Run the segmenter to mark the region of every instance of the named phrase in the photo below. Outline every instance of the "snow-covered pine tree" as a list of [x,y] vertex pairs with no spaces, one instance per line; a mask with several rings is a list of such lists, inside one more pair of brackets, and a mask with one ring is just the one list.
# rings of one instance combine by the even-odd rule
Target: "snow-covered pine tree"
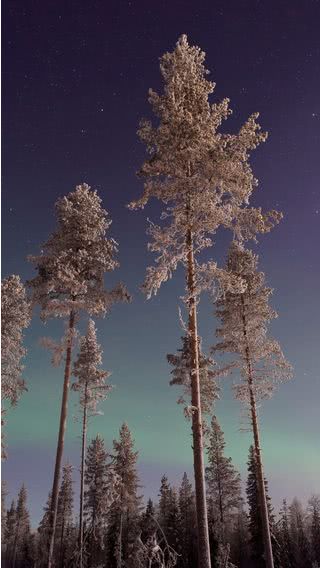
[[294,558],[294,568],[304,568],[308,566],[312,566],[312,558],[311,545],[308,539],[306,529],[306,513],[302,506],[301,502],[295,497],[289,507],[290,530],[293,544]]
[[234,366],[240,368],[242,380],[240,384],[234,386],[236,398],[245,404],[248,409],[253,433],[257,472],[261,505],[260,510],[262,517],[264,544],[267,568],[273,568],[273,560],[266,499],[264,493],[263,473],[257,405],[262,399],[270,397],[279,382],[289,379],[292,373],[291,367],[286,360],[283,354],[279,343],[268,335],[268,323],[278,315],[269,305],[269,300],[272,290],[266,286],[264,273],[258,271],[258,256],[254,254],[237,241],[233,241],[228,254],[227,269],[233,277],[241,279],[245,286],[243,291],[237,292],[229,290],[217,301],[216,314],[221,321],[221,326],[215,334],[222,340],[214,347],[214,351],[229,352],[236,355]]
[[16,523],[15,521],[14,536],[13,548],[12,557],[12,568],[14,568],[17,566],[23,566],[23,551],[25,547],[26,543],[30,538],[30,526],[29,513],[27,509],[27,493],[26,489],[23,484],[18,494],[17,505],[15,513]]
[[182,568],[193,568],[197,563],[196,536],[196,522],[195,499],[193,489],[185,471],[179,489],[180,530],[180,534],[179,538],[181,555],[178,559],[178,565]]
[[311,524],[311,541],[313,561],[320,566],[320,495],[312,495],[308,502],[309,516],[309,521]]
[[125,422],[121,427],[119,433],[119,439],[113,441],[113,466],[117,482],[116,493],[116,497],[112,505],[109,517],[108,538],[108,565],[111,568],[134,568],[135,548],[139,531],[140,519],[141,499],[138,495],[139,483],[137,471],[137,464],[138,452],[134,450],[134,441],[127,424]]
[[111,223],[107,213],[101,206],[101,200],[96,191],[92,191],[88,184],[82,184],[66,196],[57,200],[55,206],[57,227],[42,248],[41,254],[37,256],[30,256],[29,260],[34,264],[38,275],[28,283],[32,291],[33,303],[40,305],[42,318],[59,317],[68,319],[68,331],[66,337],[66,358],[58,440],[52,492],[52,530],[50,541],[48,568],[51,568],[54,542],[59,483],[67,418],[67,409],[71,370],[71,356],[76,317],[81,310],[93,315],[105,314],[115,301],[130,299],[123,285],[118,285],[113,291],[107,291],[104,282],[105,273],[114,270],[118,265],[115,256],[117,252],[117,243],[111,238],[107,238],[107,232]]
[[74,497],[72,473],[73,467],[71,464],[67,463],[63,466],[62,473],[62,477],[58,499],[58,505],[56,527],[56,565],[62,568],[66,565],[66,560],[70,555],[70,543],[73,526],[73,501]]
[[112,475],[108,461],[109,455],[105,447],[104,441],[102,437],[97,435],[88,446],[84,479],[85,483],[84,506],[84,521],[85,525],[84,548],[85,557],[87,557],[88,566],[99,566],[104,559],[105,555],[105,535],[108,524],[108,517],[110,505],[112,501]]
[[229,542],[231,530],[231,522],[241,502],[241,486],[240,475],[236,470],[232,463],[232,459],[225,457],[225,445],[224,434],[215,415],[211,419],[211,426],[208,433],[207,450],[208,465],[206,469],[207,492],[212,501],[215,506],[215,519],[216,535],[219,541],[223,545]]
[[27,298],[24,286],[18,275],[11,275],[3,280],[1,286],[1,369],[2,377],[1,384],[2,400],[9,401],[12,405],[16,404],[21,394],[25,388],[25,383],[21,376],[23,369],[21,362],[22,358],[26,356],[26,350],[23,346],[23,330],[29,326],[31,313],[30,304]]
[[[183,346],[179,349],[177,354],[168,354],[167,357],[168,362],[173,368],[171,372],[172,378],[169,385],[178,385],[183,387],[184,391],[182,396],[178,400],[178,404],[185,404],[185,414],[192,417],[192,407],[191,403],[192,395],[191,378],[192,358],[192,354],[190,337],[186,335],[181,338]],[[214,369],[215,362],[210,357],[206,357],[202,351],[201,346],[201,339],[198,335],[198,355],[199,369],[200,387],[201,409],[203,414],[207,414],[211,412],[215,400],[219,398],[219,387],[216,379],[217,373]]]
[[[261,501],[259,495],[259,483],[256,462],[256,454],[253,446],[250,445],[248,463],[248,474],[246,488],[246,492],[249,511],[250,550],[253,562],[256,563],[257,568],[265,568],[267,560],[265,556],[264,539],[264,530],[262,522],[261,507]],[[272,539],[274,520],[273,512],[271,504],[271,500],[268,494],[268,483],[264,477],[264,490],[266,499],[268,515],[269,531]]]
[[[31,317],[31,313],[30,304],[27,298],[24,286],[18,275],[11,275],[3,280],[1,284],[1,392],[2,404],[8,403],[11,405],[15,405],[26,388],[22,375],[23,368],[22,361],[26,354],[26,350],[23,346],[23,332],[29,325]],[[2,405],[1,415],[2,428],[5,423],[6,408]],[[6,458],[6,453],[3,441],[3,430],[2,432],[2,459]]]
[[152,240],[148,248],[157,254],[156,267],[148,267],[144,288],[148,297],[159,290],[161,284],[170,278],[180,263],[185,268],[187,281],[185,301],[188,307],[189,317],[188,327],[192,356],[191,376],[192,380],[192,405],[194,409],[192,420],[199,557],[200,568],[210,568],[210,556],[205,489],[198,347],[197,305],[201,291],[205,289],[212,290],[217,279],[224,288],[239,286],[239,282],[230,281],[230,275],[220,268],[212,261],[201,264],[197,259],[202,250],[212,245],[212,237],[220,227],[229,228],[238,238],[248,239],[254,237],[257,232],[268,232],[281,215],[273,211],[263,216],[260,209],[248,208],[248,201],[253,189],[257,184],[248,161],[250,152],[266,139],[256,121],[258,114],[253,114],[241,128],[239,133],[231,135],[219,132],[220,125],[230,114],[228,98],[217,104],[210,104],[209,97],[216,86],[205,78],[207,73],[204,64],[205,54],[197,47],[190,46],[185,35],[179,38],[174,52],[164,54],[160,61],[160,68],[164,83],[164,93],[159,95],[150,89],[149,100],[158,119],[158,125],[154,126],[148,120],[141,123],[139,134],[151,157],[142,166],[140,175],[145,178],[144,193],[140,199],[129,204],[132,209],[143,208],[152,197],[156,198],[166,205],[161,217],[164,222],[162,227],[151,223],[148,232]]
[[97,411],[97,407],[98,403],[106,399],[108,393],[111,389],[111,385],[106,385],[106,380],[110,375],[110,373],[99,368],[102,363],[102,350],[97,341],[96,329],[94,321],[91,318],[88,323],[87,332],[85,336],[80,339],[80,350],[77,358],[74,364],[73,374],[78,379],[71,387],[80,393],[80,405],[82,409],[82,435],[80,476],[81,474],[80,489],[79,539],[79,568],[83,567],[83,543],[84,531],[83,514],[84,492],[84,477],[86,446],[88,417]]

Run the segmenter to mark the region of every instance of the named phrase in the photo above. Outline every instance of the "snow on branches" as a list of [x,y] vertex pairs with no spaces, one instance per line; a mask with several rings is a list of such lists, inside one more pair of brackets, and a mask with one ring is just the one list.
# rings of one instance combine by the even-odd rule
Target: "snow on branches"
[[30,305],[26,295],[24,286],[18,275],[11,275],[3,280],[1,286],[1,310],[2,320],[1,343],[2,399],[9,401],[12,405],[16,404],[23,390],[26,390],[24,381],[21,376],[23,370],[23,366],[20,361],[26,354],[26,349],[22,346],[23,336],[23,330],[29,326],[31,315]]
[[[164,54],[160,62],[160,68],[164,83],[163,94],[149,90],[149,101],[158,120],[157,126],[146,120],[142,121],[138,133],[150,156],[143,165],[139,173],[145,180],[143,196],[129,205],[132,210],[142,208],[154,197],[163,202],[166,207],[161,216],[163,222],[161,226],[151,223],[148,229],[150,238],[149,249],[156,254],[156,266],[148,267],[143,289],[148,297],[156,294],[162,283],[169,279],[179,264],[186,266],[190,244],[186,238],[189,233],[196,254],[213,245],[212,239],[220,226],[229,229],[240,240],[255,239],[257,233],[267,233],[283,216],[274,210],[263,214],[260,209],[248,207],[250,195],[258,182],[253,175],[249,161],[251,151],[268,138],[257,123],[258,113],[252,114],[236,134],[226,134],[219,131],[221,124],[231,114],[228,98],[217,104],[211,104],[208,99],[216,86],[206,78],[208,72],[204,66],[205,54],[197,47],[188,45],[187,37],[182,35],[173,52]],[[204,289],[213,289],[216,281],[226,288],[235,285],[227,280],[232,276],[212,263],[208,267],[202,265],[196,288],[196,296]]]
[[[169,363],[173,368],[171,372],[172,378],[169,385],[178,385],[183,387],[184,391],[183,395],[178,400],[178,404],[186,404],[184,412],[187,418],[195,410],[191,405],[191,370],[192,366],[191,357],[190,340],[187,335],[182,338],[182,348],[178,350],[178,354],[168,354],[167,359]],[[211,358],[207,357],[202,353],[201,346],[201,340],[199,340],[199,368],[201,401],[202,413],[211,413],[214,402],[219,398],[219,386],[216,379],[217,373],[213,368],[216,364]]]
[[66,196],[58,199],[55,205],[57,223],[57,227],[44,245],[39,256],[29,256],[28,260],[35,265],[38,275],[28,283],[33,293],[33,302],[40,305],[42,318],[55,317],[66,317],[72,311],[84,310],[92,314],[105,314],[115,301],[127,301],[131,298],[122,283],[110,291],[106,291],[104,283],[104,274],[109,271],[113,271],[119,265],[115,257],[118,250],[117,244],[113,239],[106,236],[111,223],[108,213],[101,207],[101,200],[96,191],[92,191],[88,184],[82,184]]
[[100,346],[97,341],[96,330],[94,321],[91,318],[88,323],[87,332],[85,336],[80,338],[80,351],[74,365],[73,375],[79,379],[72,385],[72,389],[80,392],[80,405],[90,411],[95,412],[99,401],[103,401],[107,397],[108,393],[112,388],[110,385],[106,385],[105,382],[110,375],[110,372],[99,369],[102,363],[102,351]]
[[269,306],[269,298],[273,290],[265,285],[265,275],[257,269],[258,257],[235,241],[230,246],[227,267],[228,271],[245,282],[247,288],[241,293],[228,292],[218,300],[216,314],[221,319],[221,327],[217,331],[217,336],[222,340],[214,347],[214,351],[235,353],[237,358],[233,363],[241,370],[242,382],[234,387],[237,398],[246,403],[250,404],[250,387],[257,401],[271,397],[274,390],[279,382],[291,378],[292,368],[283,355],[280,345],[276,340],[268,336],[268,325],[271,320],[277,317],[277,313]]

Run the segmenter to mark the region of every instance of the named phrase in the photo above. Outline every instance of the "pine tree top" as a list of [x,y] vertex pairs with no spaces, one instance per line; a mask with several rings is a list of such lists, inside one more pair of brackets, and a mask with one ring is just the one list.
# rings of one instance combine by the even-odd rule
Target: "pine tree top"
[[231,245],[228,254],[227,269],[233,276],[242,280],[244,288],[240,291],[227,291],[217,302],[216,316],[220,318],[221,324],[216,333],[220,341],[214,346],[213,351],[228,352],[236,355],[232,365],[241,369],[242,382],[235,386],[235,393],[237,398],[246,403],[250,401],[248,382],[249,374],[253,381],[252,387],[257,400],[270,397],[278,384],[283,381],[290,379],[292,375],[292,366],[286,361],[279,343],[268,334],[268,325],[271,320],[277,317],[277,313],[268,303],[273,290],[265,284],[265,273],[258,271],[258,256],[238,242],[234,241]]
[[[212,238],[220,226],[229,229],[240,239],[252,239],[258,233],[268,232],[282,217],[276,210],[263,214],[260,208],[249,208],[248,202],[257,181],[254,177],[249,162],[250,152],[267,138],[257,122],[258,113],[252,114],[236,134],[226,134],[219,131],[221,124],[231,113],[227,97],[219,103],[210,104],[209,97],[214,91],[215,85],[207,79],[207,71],[204,64],[205,54],[198,47],[190,46],[185,35],[179,39],[173,52],[164,54],[160,61],[160,69],[164,83],[162,95],[149,89],[149,101],[158,120],[156,125],[144,119],[140,125],[139,136],[146,145],[149,156],[141,168],[140,174],[145,180],[143,196],[129,205],[131,209],[143,208],[151,198],[159,199],[166,205],[162,215],[163,227],[151,223],[148,232],[151,238],[149,249],[157,254],[155,266],[148,268],[144,288],[148,297],[157,292],[163,282],[169,279],[180,263],[186,266],[188,251],[186,233],[191,233],[196,254],[213,244]],[[213,261],[196,266],[197,283],[196,288],[198,294],[204,289],[213,290],[215,281],[227,288],[235,285],[223,269],[219,269]]]
[[106,399],[112,387],[106,384],[106,380],[110,376],[110,372],[100,369],[102,362],[102,351],[101,347],[98,343],[95,324],[93,320],[89,319],[86,335],[80,338],[80,350],[77,358],[74,364],[73,373],[77,380],[72,386],[73,390],[80,392],[80,405],[90,411],[96,411],[98,403]]
[[83,309],[92,314],[105,314],[115,300],[128,300],[129,296],[122,284],[110,292],[106,290],[104,283],[104,276],[106,272],[114,270],[118,265],[116,254],[118,250],[115,240],[106,236],[111,223],[108,214],[101,206],[101,200],[96,191],[92,190],[86,183],[76,187],[75,191],[57,200],[55,207],[57,227],[43,246],[40,256],[28,256],[29,261],[33,263],[38,273],[29,283],[32,293],[34,302],[40,305],[43,318],[69,315],[70,311],[77,311]]

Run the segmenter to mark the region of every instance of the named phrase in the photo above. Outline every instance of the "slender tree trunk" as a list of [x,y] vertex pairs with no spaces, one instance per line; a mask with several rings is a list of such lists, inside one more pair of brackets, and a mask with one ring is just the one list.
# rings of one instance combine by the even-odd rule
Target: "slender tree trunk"
[[53,562],[54,543],[56,526],[57,512],[58,497],[59,483],[65,436],[67,418],[68,398],[70,385],[71,367],[71,357],[73,338],[73,334],[75,318],[75,313],[71,310],[69,320],[69,334],[66,352],[66,359],[64,376],[63,393],[61,407],[60,422],[55,464],[54,477],[52,491],[50,519],[49,555],[48,556],[48,568],[52,568]]
[[195,486],[197,521],[198,543],[198,564],[199,568],[211,568],[210,550],[208,524],[205,481],[205,474],[203,450],[203,434],[201,410],[200,389],[199,358],[197,324],[197,312],[195,292],[195,268],[194,261],[193,242],[191,230],[188,230],[187,236],[188,256],[187,282],[189,297],[189,326],[190,346],[192,363],[191,376],[192,405],[193,409],[192,414],[192,422],[193,444]]
[[80,554],[79,567],[82,568],[83,564],[83,539],[84,535],[83,518],[84,496],[84,476],[85,462],[86,448],[87,426],[87,381],[85,387],[85,403],[83,409],[82,439],[81,465],[81,472],[80,495],[80,502],[79,525],[79,546]]
[[265,556],[266,568],[274,568],[273,556],[271,538],[268,509],[266,495],[262,459],[261,452],[259,428],[255,396],[253,386],[253,374],[247,336],[247,328],[245,312],[245,304],[243,294],[241,295],[242,311],[243,329],[246,345],[246,358],[248,382],[250,399],[250,403],[251,419],[253,432],[254,442],[255,462],[256,472],[258,483],[258,493],[260,504],[261,517],[263,533],[264,550]]

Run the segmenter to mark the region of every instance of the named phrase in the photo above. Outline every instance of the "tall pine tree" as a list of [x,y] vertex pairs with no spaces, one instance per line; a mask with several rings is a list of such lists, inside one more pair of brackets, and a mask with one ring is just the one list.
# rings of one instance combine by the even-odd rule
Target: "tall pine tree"
[[112,505],[109,517],[108,538],[108,561],[110,568],[134,567],[135,549],[137,538],[139,534],[141,499],[138,495],[139,482],[137,471],[137,464],[138,452],[134,450],[134,442],[130,430],[125,422],[120,428],[119,439],[113,441],[113,466],[116,477],[117,484],[116,491],[116,497]]
[[76,318],[80,311],[97,315],[106,313],[114,301],[128,299],[128,295],[123,286],[119,285],[115,290],[108,292],[104,284],[104,274],[115,269],[119,265],[115,258],[117,251],[115,240],[106,236],[111,223],[107,213],[101,206],[101,198],[86,184],[76,186],[76,190],[57,200],[55,205],[57,228],[42,247],[42,253],[37,256],[30,256],[29,260],[35,265],[37,276],[29,282],[34,302],[40,305],[42,318],[59,317],[67,319],[68,329],[65,340],[66,357],[58,439],[52,490],[51,511],[51,529],[48,568],[52,566],[60,475],[66,426],[71,370],[71,359]]
[[218,131],[221,124],[230,114],[228,98],[217,104],[211,104],[208,99],[216,86],[206,78],[207,72],[204,65],[205,55],[199,48],[188,45],[187,37],[183,35],[178,41],[174,51],[163,55],[160,61],[160,68],[164,83],[162,95],[149,89],[149,99],[158,121],[157,126],[148,121],[142,121],[139,134],[150,155],[139,172],[146,179],[142,198],[130,204],[132,209],[142,208],[153,198],[159,199],[166,207],[162,215],[163,226],[151,224],[148,232],[152,240],[148,248],[157,254],[156,267],[148,267],[144,288],[148,297],[157,292],[163,283],[169,279],[180,263],[185,268],[187,287],[185,299],[188,311],[188,333],[190,340],[191,359],[192,421],[195,484],[199,557],[199,565],[203,568],[210,568],[210,557],[205,488],[205,482],[198,346],[197,306],[201,291],[207,289],[212,290],[217,279],[227,288],[235,284],[224,270],[218,269],[215,262],[199,264],[198,257],[202,250],[212,245],[212,238],[220,226],[231,229],[239,238],[252,238],[258,232],[267,232],[280,217],[274,212],[263,216],[260,209],[248,209],[248,200],[256,183],[249,162],[249,152],[267,138],[256,122],[257,114],[252,115],[237,134],[229,135]]
[[245,404],[248,410],[253,433],[257,475],[259,490],[260,508],[265,556],[267,568],[273,568],[274,564],[270,531],[269,529],[267,501],[265,491],[258,416],[257,403],[263,399],[271,396],[278,383],[289,378],[291,374],[291,368],[285,359],[280,346],[278,342],[268,336],[268,323],[278,315],[269,305],[269,298],[272,290],[265,285],[265,275],[258,271],[258,257],[244,247],[241,243],[234,241],[229,249],[227,269],[234,277],[242,280],[244,288],[241,292],[227,291],[225,295],[218,300],[216,314],[221,320],[221,327],[217,331],[217,336],[221,338],[221,342],[216,345],[214,349],[221,352],[230,352],[237,355],[233,365],[240,369],[242,379],[240,384],[235,386],[236,397]]

